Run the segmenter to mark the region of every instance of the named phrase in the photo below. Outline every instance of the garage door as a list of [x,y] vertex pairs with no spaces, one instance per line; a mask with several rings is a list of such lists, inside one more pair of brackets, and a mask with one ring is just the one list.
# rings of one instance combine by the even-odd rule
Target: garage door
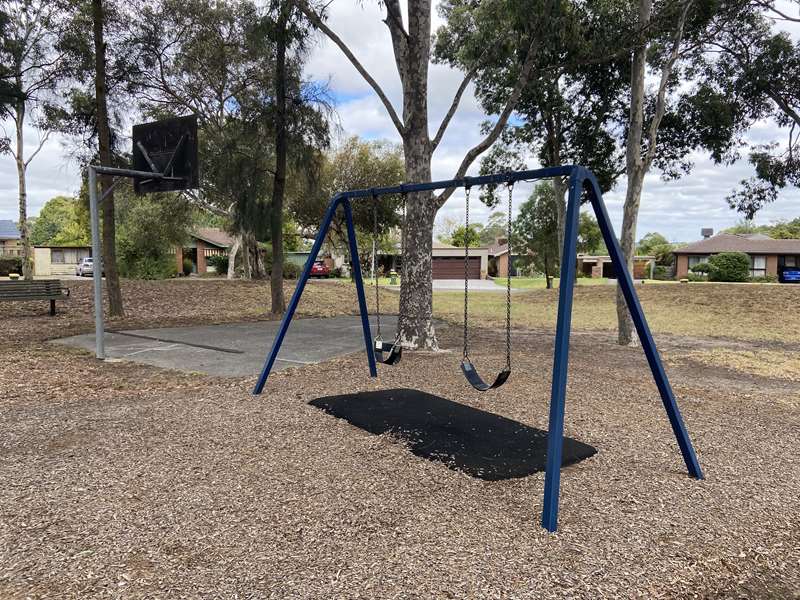
[[[433,279],[463,279],[464,275],[464,257],[434,257],[432,260],[432,271]],[[469,260],[469,279],[480,279],[480,257],[471,257]]]

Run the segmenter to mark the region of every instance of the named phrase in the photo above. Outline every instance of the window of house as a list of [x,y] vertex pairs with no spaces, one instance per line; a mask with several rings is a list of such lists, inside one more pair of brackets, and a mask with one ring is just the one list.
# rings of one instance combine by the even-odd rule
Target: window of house
[[707,262],[709,257],[708,255],[689,255],[688,258],[688,266],[689,270],[698,264]]
[[800,266],[800,261],[797,256],[781,256],[779,260],[779,266],[784,267],[796,267]]
[[51,249],[51,263],[58,264],[64,264],[65,261],[64,252],[62,249]]
[[752,255],[751,258],[751,262],[750,277],[762,277],[766,276],[766,256],[760,255]]

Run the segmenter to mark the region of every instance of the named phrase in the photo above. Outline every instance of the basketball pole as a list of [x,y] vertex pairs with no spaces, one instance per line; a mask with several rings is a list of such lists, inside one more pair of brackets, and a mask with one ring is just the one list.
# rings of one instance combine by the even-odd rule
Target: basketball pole
[[119,180],[114,181],[110,187],[98,201],[97,194],[97,174],[113,176],[144,179],[163,179],[174,180],[182,178],[171,177],[158,173],[93,165],[88,166],[88,180],[90,204],[90,214],[92,241],[93,267],[93,305],[95,321],[95,342],[96,358],[102,360],[106,359],[104,333],[104,318],[102,296],[102,275],[103,271],[100,232],[99,213],[99,204],[106,199]]

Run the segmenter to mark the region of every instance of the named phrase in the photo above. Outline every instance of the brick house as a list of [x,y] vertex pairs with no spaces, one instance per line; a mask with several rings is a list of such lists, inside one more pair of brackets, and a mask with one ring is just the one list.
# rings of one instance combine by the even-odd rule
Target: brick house
[[676,277],[685,278],[693,266],[707,261],[710,256],[723,252],[743,252],[750,257],[751,266],[750,273],[751,277],[768,276],[778,277],[781,282],[793,280],[793,273],[800,272],[800,239],[774,239],[762,234],[738,234],[720,233],[716,235],[708,235],[704,239],[676,249],[674,253],[676,260]]
[[214,271],[213,267],[209,267],[207,260],[210,256],[219,255],[227,255],[229,250],[233,243],[233,239],[225,232],[218,228],[200,228],[190,234],[190,242],[183,247],[175,249],[176,267],[179,273],[183,272],[183,262],[185,258],[192,262],[192,273],[201,274]]
[[[595,278],[616,278],[616,275],[611,257],[607,255],[594,255],[578,254],[577,259],[577,270],[586,277]],[[653,272],[655,265],[656,256],[642,255],[636,255],[633,260],[633,275],[634,279],[638,279],[653,278]]]

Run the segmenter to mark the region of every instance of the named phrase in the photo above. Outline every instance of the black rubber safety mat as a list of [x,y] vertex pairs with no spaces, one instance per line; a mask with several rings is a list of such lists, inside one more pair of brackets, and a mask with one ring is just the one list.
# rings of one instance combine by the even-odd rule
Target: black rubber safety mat
[[[415,455],[431,460],[441,461],[451,468],[460,470],[474,477],[491,481],[523,477],[546,469],[547,432],[503,417],[413,389],[392,389],[379,391],[324,397],[312,400],[310,404],[373,434],[391,433],[405,440]],[[562,467],[593,456],[598,450],[577,440],[564,437]]]

